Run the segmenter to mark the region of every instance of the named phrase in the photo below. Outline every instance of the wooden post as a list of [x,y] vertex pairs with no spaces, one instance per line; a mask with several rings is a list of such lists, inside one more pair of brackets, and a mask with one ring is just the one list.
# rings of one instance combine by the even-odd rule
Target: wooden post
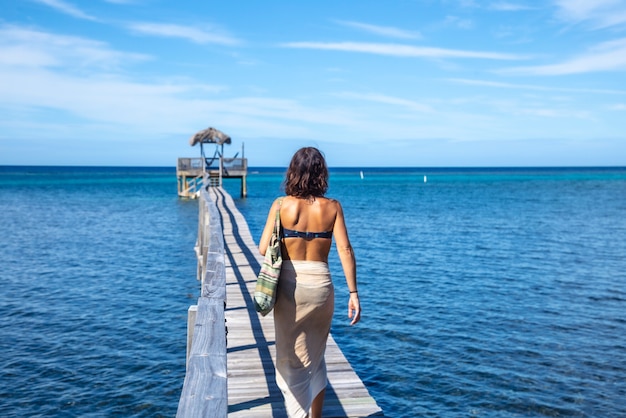
[[220,156],[219,161],[219,187],[222,187],[223,183],[222,184],[223,174],[223,156]]
[[193,339],[194,330],[196,322],[197,312],[198,305],[191,305],[188,309],[187,332],[187,344],[186,361],[186,365],[188,365],[190,356]]
[[243,198],[247,197],[247,188],[246,175],[243,175],[242,177],[241,190],[241,197]]

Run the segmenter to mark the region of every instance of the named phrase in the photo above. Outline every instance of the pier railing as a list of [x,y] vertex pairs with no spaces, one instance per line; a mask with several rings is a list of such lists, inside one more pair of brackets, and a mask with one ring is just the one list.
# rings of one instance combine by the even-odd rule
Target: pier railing
[[177,169],[180,172],[186,172],[198,175],[205,171],[208,172],[213,170],[217,171],[221,170],[231,175],[240,175],[247,172],[247,158],[219,158],[178,158]]
[[248,166],[246,158],[231,158],[215,157],[213,158],[178,158],[177,166],[178,192],[179,197],[194,198],[198,196],[200,191],[203,187],[222,187],[222,182],[223,178],[236,178],[241,179],[241,197],[247,196],[247,188],[246,183]]
[[198,300],[198,304],[189,308],[188,317],[187,369],[176,417],[208,417],[223,418],[227,416],[228,410],[226,339],[225,321],[226,283],[224,259],[224,241],[221,221],[217,206],[207,190],[203,189],[200,193],[199,209],[198,240],[195,248],[198,261],[198,278],[201,282],[201,295]]

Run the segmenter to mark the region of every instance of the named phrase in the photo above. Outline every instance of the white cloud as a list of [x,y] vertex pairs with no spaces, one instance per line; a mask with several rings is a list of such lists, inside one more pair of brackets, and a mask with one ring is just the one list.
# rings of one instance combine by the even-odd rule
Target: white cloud
[[336,22],[342,25],[358,29],[374,34],[388,37],[404,39],[421,39],[422,35],[418,32],[405,30],[393,27],[375,25],[351,21],[347,21],[337,20]]
[[170,24],[142,22],[134,22],[127,25],[133,32],[155,36],[173,38],[181,38],[199,44],[207,44],[212,43],[226,45],[235,45],[240,43],[239,40],[226,34],[220,33],[216,30],[212,31],[208,31],[189,26]]
[[470,51],[428,47],[417,47],[408,45],[372,43],[344,42],[327,43],[323,42],[291,42],[280,45],[281,47],[303,49],[330,50],[352,52],[357,52],[381,55],[404,57],[445,58],[467,58],[501,60],[517,60],[526,59],[527,57],[519,55],[503,53],[479,51]]
[[88,68],[114,68],[124,63],[149,60],[149,56],[143,54],[129,53],[113,50],[106,43],[84,38],[53,34],[32,29],[10,25],[0,26],[0,64],[11,66],[30,67],[34,68],[45,67],[66,67],[73,71],[79,71]]
[[[157,130],[170,131],[191,120],[196,119],[201,112],[192,110],[197,103],[196,96],[208,96],[207,91],[215,95],[219,89],[204,85],[201,94],[197,85],[191,84],[157,83],[153,84],[136,82],[118,77],[104,75],[74,76],[46,70],[28,70],[18,71],[0,71],[0,76],[4,81],[0,87],[1,105],[9,107],[54,109],[82,120],[76,125],[82,125],[88,122],[98,122],[116,125],[118,129],[130,129],[134,131],[150,131]],[[219,100],[213,103],[215,109],[219,108]],[[205,107],[210,101],[203,101]],[[29,86],[28,90],[22,87]]]
[[618,103],[610,106],[609,107],[610,110],[619,111],[626,111],[626,104],[622,103]]
[[563,17],[574,20],[582,20],[588,18],[601,10],[609,9],[621,3],[621,0],[555,0],[555,4],[560,8],[560,12]]
[[[172,81],[140,82],[117,76],[105,74],[74,75],[64,73],[55,68],[4,68],[0,67],[0,109],[5,113],[20,114],[30,128],[25,135],[48,123],[45,117],[40,120],[30,115],[46,114],[50,111],[62,116],[62,126],[72,125],[71,138],[89,137],[111,140],[129,138],[145,138],[155,135],[166,136],[201,128],[218,120],[219,125],[255,136],[266,132],[275,137],[314,136],[311,126],[360,126],[358,119],[351,111],[308,107],[290,99],[259,97],[228,97],[223,94],[224,88],[177,80]],[[17,118],[8,118],[0,122],[1,131],[6,132],[16,125]],[[48,130],[46,135],[54,137],[53,130]],[[67,132],[60,128],[59,133]]]
[[519,84],[482,80],[471,79],[449,78],[448,81],[461,84],[500,88],[525,90],[542,91],[569,92],[567,93],[588,93],[599,94],[622,95],[626,95],[626,90],[587,89],[585,88],[562,88],[549,86],[545,86],[526,84]]
[[586,53],[560,63],[545,65],[510,68],[498,71],[499,73],[517,75],[535,75],[544,76],[576,74],[595,72],[620,71],[626,69],[626,38],[614,40],[602,43],[592,48]]
[[521,115],[526,115],[539,117],[544,118],[576,119],[590,119],[591,117],[590,112],[583,110],[557,109],[553,108],[531,107],[525,108],[521,107],[516,110],[516,112]]
[[[350,110],[307,107],[291,99],[259,97],[229,97],[223,94],[226,88],[173,77],[150,81],[143,78],[139,82],[128,77],[128,68],[121,68],[133,60],[144,60],[150,57],[113,50],[107,43],[83,38],[58,35],[21,27],[0,26],[0,113],[16,116],[0,121],[1,132],[8,133],[22,121],[31,128],[30,132],[46,125],[50,114],[61,117],[60,128],[47,130],[47,136],[62,140],[67,130],[63,126],[71,126],[71,137],[107,138],[139,138],[154,135],[164,135],[196,129],[217,120],[222,125],[255,135],[259,132],[269,132],[275,136],[295,137],[314,136],[309,126],[360,126],[360,122]],[[41,119],[32,115],[43,115]],[[55,138],[56,131],[61,137]]]
[[495,2],[497,3],[492,3],[489,7],[490,9],[500,11],[519,11],[529,10],[533,9],[529,6],[517,3],[503,2]]
[[344,92],[342,93],[335,94],[336,97],[362,101],[368,101],[377,103],[388,104],[402,107],[412,111],[423,112],[427,113],[432,111],[432,107],[414,101],[382,94],[366,94],[358,93]]
[[74,6],[68,3],[61,0],[33,0],[35,1],[53,8],[60,12],[80,19],[96,21],[98,19],[86,13]]
[[14,26],[0,26],[0,106],[6,112],[21,109],[36,112],[40,109],[50,109],[80,121],[76,126],[92,123],[103,123],[123,129],[133,125],[133,129],[146,130],[158,125],[164,131],[169,131],[168,122],[174,127],[190,118],[189,114],[194,112],[192,103],[195,97],[219,93],[223,88],[192,82],[159,80],[151,84],[145,81],[135,82],[122,75],[128,70],[124,67],[135,62],[149,60],[150,56],[113,50],[107,43],[84,38],[60,35]]
[[594,29],[599,29],[624,24],[626,23],[626,0],[555,0],[555,4],[558,9],[557,13],[560,18],[567,21],[575,23],[584,22],[589,22]]

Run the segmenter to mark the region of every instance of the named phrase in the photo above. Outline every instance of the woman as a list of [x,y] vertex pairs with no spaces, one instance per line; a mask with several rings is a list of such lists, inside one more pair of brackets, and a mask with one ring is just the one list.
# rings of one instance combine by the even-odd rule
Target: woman
[[341,205],[338,201],[324,197],[328,187],[328,171],[324,157],[317,148],[307,147],[296,152],[287,171],[284,187],[287,196],[274,202],[269,212],[266,224],[259,243],[260,254],[265,254],[274,225],[276,210],[280,210],[280,216],[283,235],[282,250],[283,261],[274,310],[276,345],[276,381],[284,395],[287,411],[290,417],[321,417],[327,380],[324,354],[334,308],[334,290],[328,266],[328,258],[333,235],[349,290],[348,315],[353,326],[360,320],[361,310],[357,289],[355,257],[349,240]]

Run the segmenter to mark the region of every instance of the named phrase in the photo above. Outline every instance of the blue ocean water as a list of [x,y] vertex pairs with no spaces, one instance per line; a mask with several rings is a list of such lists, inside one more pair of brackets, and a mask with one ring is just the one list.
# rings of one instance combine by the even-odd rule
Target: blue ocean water
[[[348,326],[345,281],[334,249],[330,261],[337,289],[333,336],[388,417],[443,416],[519,417],[523,416],[626,417],[626,168],[492,169],[362,169],[332,169],[329,194],[342,202],[356,256],[364,319],[355,327]],[[174,168],[98,168],[0,167],[0,348],[0,416],[174,416],[184,376],[186,310],[198,296],[194,249],[198,202],[177,199]],[[258,240],[271,201],[280,194],[283,169],[253,169],[248,178],[248,198],[239,198],[239,181],[224,182],[248,222],[254,238]]]
[[194,247],[197,230],[197,202],[177,199],[175,169],[38,168],[1,167],[0,172],[0,353],[0,417],[91,417],[114,416],[171,417],[175,415],[185,371],[187,309],[198,297]]

